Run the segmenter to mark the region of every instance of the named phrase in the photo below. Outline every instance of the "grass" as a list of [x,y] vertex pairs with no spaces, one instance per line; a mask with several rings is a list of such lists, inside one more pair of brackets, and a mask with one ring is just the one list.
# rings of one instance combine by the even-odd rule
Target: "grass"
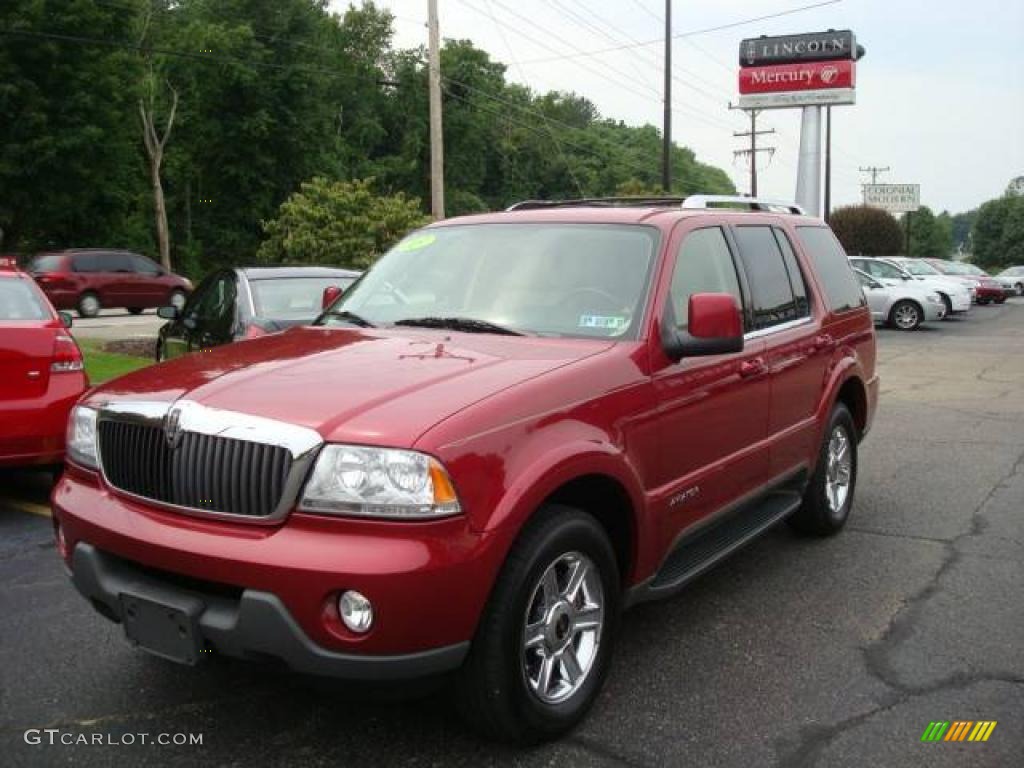
[[107,352],[102,349],[102,343],[94,340],[79,340],[79,345],[82,350],[85,362],[85,368],[92,385],[99,385],[117,377],[152,364],[153,360],[144,358],[121,354]]

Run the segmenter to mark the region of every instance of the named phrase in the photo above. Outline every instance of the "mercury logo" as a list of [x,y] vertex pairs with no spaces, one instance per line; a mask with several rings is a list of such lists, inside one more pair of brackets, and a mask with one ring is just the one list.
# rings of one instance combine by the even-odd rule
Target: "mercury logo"
[[824,84],[830,84],[835,81],[839,74],[838,68],[834,66],[825,66],[820,73],[820,78]]
[[164,434],[166,442],[170,449],[174,450],[181,441],[182,431],[180,425],[181,408],[172,408],[165,417],[164,424]]

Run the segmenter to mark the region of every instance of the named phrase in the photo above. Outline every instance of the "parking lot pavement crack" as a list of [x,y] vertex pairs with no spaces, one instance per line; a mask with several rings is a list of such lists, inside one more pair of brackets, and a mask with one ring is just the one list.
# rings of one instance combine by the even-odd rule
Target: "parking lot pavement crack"
[[1014,685],[1024,685],[1024,677],[1012,673],[1005,674],[960,675],[933,685],[919,688],[913,691],[894,692],[876,707],[841,721],[827,725],[815,724],[802,727],[796,740],[782,737],[775,741],[776,765],[780,768],[814,768],[825,750],[836,740],[844,734],[855,729],[875,717],[895,709],[916,699],[951,690],[962,690],[987,682],[1004,683]]

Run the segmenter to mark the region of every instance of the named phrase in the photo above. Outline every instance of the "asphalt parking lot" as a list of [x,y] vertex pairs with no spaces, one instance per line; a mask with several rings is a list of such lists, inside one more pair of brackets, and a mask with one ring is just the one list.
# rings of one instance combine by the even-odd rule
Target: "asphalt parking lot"
[[[569,739],[521,752],[481,742],[464,730],[443,693],[396,703],[345,688],[315,685],[272,668],[214,659],[198,669],[178,667],[129,649],[119,628],[96,615],[71,588],[55,553],[45,512],[46,477],[21,473],[0,474],[0,760],[9,765],[380,765],[865,766],[1019,766],[1024,744],[1024,299],[999,307],[976,307],[969,316],[910,334],[879,330],[881,401],[874,428],[862,447],[856,505],[845,533],[827,541],[799,539],[780,527],[704,577],[673,601],[642,606],[627,614],[610,680],[589,718]],[[122,740],[124,734],[202,734],[202,746],[28,744],[27,728]],[[921,743],[922,732],[934,721],[998,721],[986,743]]]

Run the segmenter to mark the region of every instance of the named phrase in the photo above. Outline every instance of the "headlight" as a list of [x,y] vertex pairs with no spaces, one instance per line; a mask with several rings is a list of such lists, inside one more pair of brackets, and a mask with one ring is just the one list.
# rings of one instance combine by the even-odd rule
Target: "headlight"
[[453,485],[446,471],[438,461],[424,454],[412,451],[333,444],[326,446],[320,453],[299,505],[302,510],[322,513],[411,520],[436,518],[458,514],[461,510]]
[[66,454],[69,459],[80,465],[93,469],[98,468],[97,436],[96,432],[97,418],[97,413],[95,409],[83,406],[75,406],[72,411],[69,419],[66,440]]

